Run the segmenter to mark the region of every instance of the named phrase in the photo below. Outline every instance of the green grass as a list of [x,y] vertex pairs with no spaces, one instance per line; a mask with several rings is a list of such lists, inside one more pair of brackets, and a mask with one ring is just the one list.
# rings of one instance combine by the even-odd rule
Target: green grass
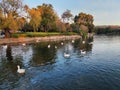
[[50,36],[54,36],[67,35],[77,35],[77,33],[71,32],[66,32],[62,33],[58,32],[27,32],[23,33],[15,33],[11,34],[11,37],[15,38],[24,37],[41,37]]

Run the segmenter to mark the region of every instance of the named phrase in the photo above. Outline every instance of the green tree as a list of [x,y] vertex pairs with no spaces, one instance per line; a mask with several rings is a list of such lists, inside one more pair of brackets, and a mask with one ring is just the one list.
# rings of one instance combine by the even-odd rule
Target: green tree
[[44,4],[41,6],[37,6],[39,7],[37,8],[42,10],[42,15],[41,13],[42,18],[40,28],[41,30],[47,32],[48,31],[52,31],[56,29],[56,21],[59,19],[53,8],[54,7],[50,4]]

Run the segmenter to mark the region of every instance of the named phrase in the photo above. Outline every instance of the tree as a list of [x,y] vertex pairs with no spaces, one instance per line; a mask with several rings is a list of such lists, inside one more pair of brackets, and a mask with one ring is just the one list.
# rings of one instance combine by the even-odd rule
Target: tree
[[85,28],[85,26],[89,29],[88,32],[92,32],[92,30],[94,27],[93,22],[94,20],[92,15],[84,13],[80,12],[82,13],[79,13],[79,14],[75,16],[74,20],[75,24],[79,25],[80,28],[82,24],[83,27],[83,24]]
[[18,30],[18,25],[16,21],[12,15],[13,14],[9,14],[5,19],[4,17],[2,24],[3,26],[1,27],[5,30],[5,34],[6,38],[9,38],[10,36],[10,32],[11,34],[10,30],[11,31],[16,32],[14,31]]
[[61,32],[65,32],[66,30],[65,24],[62,22],[60,21],[62,20],[56,20],[56,23],[57,31]]
[[5,31],[5,35],[6,37],[10,37],[10,33],[13,29],[13,31],[18,30],[18,25],[17,20],[19,16],[20,18],[20,14],[23,7],[22,0],[1,0],[0,5],[0,7],[2,11],[3,19],[1,23],[2,25],[2,29],[6,30]]
[[62,18],[65,23],[65,20],[68,24],[70,20],[70,18],[74,15],[72,15],[70,10],[66,10],[62,15]]
[[42,15],[41,25],[40,26],[41,30],[47,32],[48,31],[52,31],[56,29],[56,20],[58,20],[59,19],[53,8],[54,7],[50,4],[43,4],[42,6],[38,6],[38,10],[39,9],[43,10],[40,12],[42,12],[41,17]]
[[0,29],[2,28],[2,24],[1,26],[3,19],[2,9],[0,7]]
[[34,32],[38,31],[38,27],[40,26],[41,18],[41,13],[40,9],[34,8],[33,8],[29,10],[30,22],[30,24],[33,28]]
[[27,22],[25,18],[23,17],[21,17],[17,19],[18,26],[19,30],[22,30],[25,25]]

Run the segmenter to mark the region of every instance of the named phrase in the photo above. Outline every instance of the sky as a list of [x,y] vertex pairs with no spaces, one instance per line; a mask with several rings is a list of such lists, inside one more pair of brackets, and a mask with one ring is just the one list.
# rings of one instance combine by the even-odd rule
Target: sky
[[93,15],[94,17],[94,24],[97,25],[120,25],[120,0],[24,0],[24,4],[27,4],[30,8],[35,7],[39,5],[42,5],[44,3],[48,4],[52,4],[52,5],[54,9],[57,13],[59,16],[60,18],[62,14],[62,13],[68,9],[69,10],[71,10],[71,12],[73,15],[77,15],[81,12],[82,12]]

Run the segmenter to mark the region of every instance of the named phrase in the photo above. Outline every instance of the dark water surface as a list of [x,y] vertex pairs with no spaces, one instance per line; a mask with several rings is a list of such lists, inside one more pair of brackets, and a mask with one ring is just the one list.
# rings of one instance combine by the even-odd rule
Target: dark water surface
[[[10,45],[6,48],[2,46],[0,46],[0,90],[120,90],[120,36],[95,36],[93,40],[91,39],[85,41],[85,43],[84,44],[82,40],[77,40],[73,43],[70,41],[53,42],[30,44],[25,46],[19,45]],[[26,69],[26,73],[23,75],[17,73],[17,65],[19,65],[23,68]],[[66,52],[70,54],[69,58],[64,57],[64,52]],[[47,44],[51,44],[51,48],[47,48]],[[85,53],[81,53],[81,50],[85,51]],[[64,45],[61,45],[61,42],[64,42]],[[55,46],[57,46],[57,49],[55,49]]]

